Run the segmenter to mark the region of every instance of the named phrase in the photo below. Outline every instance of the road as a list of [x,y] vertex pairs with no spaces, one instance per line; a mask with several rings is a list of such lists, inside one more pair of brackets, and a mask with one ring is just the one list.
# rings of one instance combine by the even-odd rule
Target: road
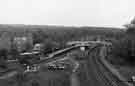
[[[93,48],[88,51],[86,50],[88,53],[88,57],[84,57],[86,58],[86,60],[81,62],[80,60],[79,64],[80,62],[80,68],[78,69],[79,71],[80,72],[76,73],[75,78],[73,74],[70,74],[74,77],[70,77],[71,81],[70,86],[76,85],[81,86],[127,86],[127,85],[120,81],[117,77],[118,76],[114,76],[105,66],[100,60],[99,58],[100,58],[99,54],[100,50],[102,50],[101,48],[97,47],[95,48]],[[44,86],[45,83],[46,85],[46,80],[48,80],[48,78],[53,79],[51,78],[55,76],[58,77],[63,77],[64,73],[60,72],[59,73],[40,71],[40,73],[36,74],[36,73],[34,74],[27,75],[30,76],[30,79],[31,80],[36,80],[33,82],[37,82],[36,81],[40,83],[41,84],[35,85],[30,85],[29,82],[27,86]],[[8,82],[12,83],[13,80],[9,81],[11,80],[10,79],[14,79],[12,78],[9,79],[10,80],[5,79],[6,80],[0,80],[0,84],[5,83],[1,86],[19,86],[17,85],[7,85],[7,81]],[[62,86],[64,85],[52,84],[51,85],[48,83],[49,84],[45,86]],[[44,65],[44,63],[42,60],[42,64],[39,65]],[[61,82],[59,79],[60,83],[64,83],[65,82]],[[69,84],[66,84],[66,86],[69,86]],[[73,49],[75,48],[71,48],[71,50]],[[31,76],[29,75],[32,75],[32,78]],[[67,80],[68,79],[64,80],[67,81]],[[77,78],[76,76],[77,74]],[[34,78],[33,76],[34,75]]]

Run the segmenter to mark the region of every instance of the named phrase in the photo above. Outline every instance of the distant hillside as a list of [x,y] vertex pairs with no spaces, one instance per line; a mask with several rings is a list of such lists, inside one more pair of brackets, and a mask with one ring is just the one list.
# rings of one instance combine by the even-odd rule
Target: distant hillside
[[66,39],[66,36],[69,40],[70,36],[72,38],[76,37],[74,38],[80,37],[93,36],[100,35],[108,37],[112,37],[116,36],[117,38],[124,34],[124,30],[119,28],[114,28],[110,27],[112,28],[104,27],[71,27],[59,26],[55,26],[39,25],[31,25],[15,24],[8,25],[4,24],[0,24],[0,36],[2,32],[3,34],[3,31],[10,32],[10,33],[23,34],[29,32],[39,32],[46,35],[46,36],[55,37],[55,34],[58,38],[65,37]]
[[51,30],[51,31],[55,29],[58,30],[72,30],[70,29],[78,30],[82,29],[95,31],[95,30],[98,31],[104,31],[102,30],[107,31],[116,32],[120,32],[124,31],[124,30],[120,28],[116,28],[110,27],[111,28],[107,27],[73,27],[67,26],[69,27],[63,26],[55,26],[41,25],[30,25],[16,24],[0,24],[0,31],[23,31],[27,29],[32,30],[42,29],[43,30]]

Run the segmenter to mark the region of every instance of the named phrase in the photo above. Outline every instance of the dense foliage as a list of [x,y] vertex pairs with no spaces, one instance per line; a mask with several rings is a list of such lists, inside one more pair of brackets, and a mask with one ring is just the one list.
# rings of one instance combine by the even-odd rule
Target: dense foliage
[[[0,37],[2,41],[0,43],[0,50],[4,48],[8,54],[6,54],[7,56],[7,58],[14,59],[18,58],[18,53],[19,53],[16,47],[15,46],[13,39],[15,37],[27,36],[31,36],[30,39],[32,36],[32,40],[31,38],[33,44],[29,43],[24,44],[22,47],[26,49],[22,52],[28,51],[33,48],[30,48],[37,43],[39,43],[43,44],[43,53],[45,54],[53,52],[56,50],[61,49],[67,47],[66,43],[70,41],[87,40],[95,40],[100,37],[102,39],[106,39],[113,40],[113,39],[117,40],[122,39],[120,38],[124,36],[124,32],[122,29],[114,28],[95,27],[73,27],[55,26],[42,26],[34,25],[36,26],[28,25],[29,26],[25,25],[17,26],[18,25],[11,26],[13,25],[0,25]],[[2,56],[2,55],[0,56],[1,58]],[[26,35],[29,34],[31,35]]]
[[112,59],[112,63],[115,63],[123,65],[127,64],[128,65],[135,65],[135,38],[134,40],[135,34],[133,34],[135,30],[135,29],[131,28],[133,29],[129,28],[126,32],[124,37],[123,37],[119,40],[113,41],[113,46],[112,51],[111,55],[112,53],[112,57],[109,57]]

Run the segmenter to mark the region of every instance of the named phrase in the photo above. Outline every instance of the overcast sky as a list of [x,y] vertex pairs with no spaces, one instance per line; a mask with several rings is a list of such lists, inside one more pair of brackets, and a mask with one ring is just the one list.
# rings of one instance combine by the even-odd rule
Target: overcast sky
[[48,25],[57,25],[76,26],[101,26],[120,27],[124,24],[129,22],[135,15],[135,0],[0,0],[0,24],[29,24]]

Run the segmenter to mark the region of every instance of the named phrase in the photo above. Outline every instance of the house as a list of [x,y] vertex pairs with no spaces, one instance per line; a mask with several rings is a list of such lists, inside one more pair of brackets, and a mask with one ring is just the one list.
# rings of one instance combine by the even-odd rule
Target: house
[[32,49],[33,45],[33,39],[31,35],[26,35],[22,36],[18,36],[14,37],[13,44],[14,44],[14,48],[15,48],[20,52]]

